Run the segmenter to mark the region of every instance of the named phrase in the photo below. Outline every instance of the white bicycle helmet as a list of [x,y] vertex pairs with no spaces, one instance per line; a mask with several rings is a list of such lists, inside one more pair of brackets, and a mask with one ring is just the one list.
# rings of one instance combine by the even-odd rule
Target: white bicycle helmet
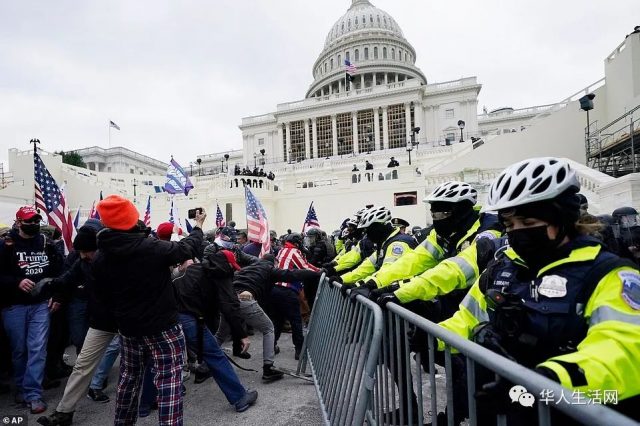
[[491,186],[486,204],[482,211],[495,211],[512,208],[522,205],[545,200],[553,199],[572,187],[578,192],[580,185],[575,173],[566,160],[552,157],[541,157],[524,160],[507,167],[498,177]]
[[358,225],[358,229],[367,228],[374,223],[381,223],[383,224],[391,221],[392,217],[391,211],[387,208],[383,206],[378,207],[373,207],[365,212]]
[[435,202],[439,201],[457,203],[466,200],[470,201],[474,205],[476,204],[478,195],[476,189],[466,182],[454,181],[450,181],[437,186],[428,196],[423,199],[423,202]]
[[366,208],[362,208],[357,211],[354,216],[356,221],[357,222],[361,221],[360,220],[369,209],[370,208],[364,207]]

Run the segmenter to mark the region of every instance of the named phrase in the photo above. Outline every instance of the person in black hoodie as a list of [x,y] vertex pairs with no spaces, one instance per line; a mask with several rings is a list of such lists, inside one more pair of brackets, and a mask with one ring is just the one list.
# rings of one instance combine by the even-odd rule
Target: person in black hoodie
[[196,352],[199,363],[204,362],[208,367],[213,377],[229,402],[239,412],[247,410],[257,399],[257,391],[245,389],[230,363],[206,324],[206,318],[222,314],[231,325],[235,336],[241,339],[243,350],[248,348],[249,342],[246,331],[239,315],[239,301],[233,290],[232,279],[235,270],[240,268],[232,252],[213,244],[205,249],[202,262],[193,264],[187,267],[184,274],[174,280],[174,287],[177,294],[179,317],[189,348]]
[[111,357],[111,362],[101,361],[105,352],[114,339],[118,336],[115,320],[111,312],[105,307],[104,296],[96,287],[92,267],[96,254],[97,247],[96,234],[102,227],[96,219],[91,219],[78,229],[78,233],[73,242],[73,246],[77,255],[77,260],[63,275],[51,281],[50,286],[61,289],[61,293],[67,295],[75,291],[78,283],[82,283],[84,296],[87,300],[87,309],[89,328],[82,347],[65,388],[64,394],[55,411],[47,417],[40,417],[37,421],[40,425],[51,426],[67,426],[72,424],[73,416],[77,403],[86,393],[89,387],[89,398],[95,401],[104,403],[109,402],[109,397],[102,392],[101,385],[96,387],[90,387],[90,383],[94,374],[100,365],[106,364],[107,369],[111,368],[116,358]]
[[20,207],[16,214],[16,228],[12,230],[0,249],[0,302],[2,309],[2,320],[10,342],[14,372],[14,379],[17,391],[14,402],[28,405],[33,414],[43,413],[47,407],[42,398],[42,383],[44,376],[47,343],[49,330],[49,313],[58,309],[59,303],[53,301],[49,292],[32,293],[41,280],[57,276],[61,271],[63,260],[59,253],[51,243],[40,231],[41,216],[36,209],[30,206]]
[[105,292],[108,307],[113,311],[118,329],[121,335],[121,368],[116,400],[115,425],[136,423],[138,413],[138,397],[146,358],[150,358],[155,372],[154,383],[159,392],[158,399],[159,418],[160,424],[181,425],[183,421],[182,380],[181,376],[185,346],[184,336],[178,321],[177,305],[171,281],[170,267],[196,256],[203,239],[202,226],[207,214],[200,208],[195,219],[196,224],[190,235],[179,242],[163,241],[148,237],[150,232],[139,219],[138,209],[130,201],[118,195],[111,195],[98,203],[97,209],[105,229],[99,232],[97,241],[98,253],[94,261],[94,275],[97,289]]
[[[319,280],[320,273],[309,270],[288,270],[280,269],[275,266],[275,256],[267,254],[261,259],[251,257],[248,265],[244,266],[234,274],[233,284],[239,303],[238,313],[242,316],[246,324],[263,333],[263,381],[270,382],[282,378],[283,373],[273,368],[275,343],[275,336],[273,323],[260,305],[264,306],[276,282],[304,281]],[[228,322],[222,319],[216,337],[221,344],[228,338],[232,328]]]

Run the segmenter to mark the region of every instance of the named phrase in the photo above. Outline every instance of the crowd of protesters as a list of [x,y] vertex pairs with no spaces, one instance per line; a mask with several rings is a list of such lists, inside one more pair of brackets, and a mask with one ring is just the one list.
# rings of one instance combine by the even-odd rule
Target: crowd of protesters
[[[115,425],[131,425],[157,407],[159,424],[183,424],[184,375],[194,372],[196,384],[212,378],[235,410],[242,413],[255,403],[259,394],[242,383],[221,346],[227,340],[233,341],[232,355],[249,359],[250,333],[254,330],[263,337],[262,378],[266,384],[283,378],[283,372],[275,366],[280,334],[285,326],[293,329],[296,360],[303,343],[303,312],[309,313],[309,303],[303,289],[306,283],[316,287],[320,276],[319,267],[307,262],[301,234],[289,233],[279,237],[272,231],[271,252],[258,258],[255,243],[246,240],[246,233],[236,230],[235,223],[203,233],[206,212],[199,208],[192,233],[185,237],[172,223],[162,223],[154,231],[144,226],[134,205],[123,197],[111,195],[97,205],[100,220],[90,219],[79,228],[70,253],[66,254],[59,235],[45,232],[41,214],[31,206],[19,208],[13,227],[0,230],[0,299],[2,313],[0,369],[14,378],[12,383],[0,382],[0,393],[13,392],[14,403],[27,407],[32,414],[42,414],[49,408],[43,397],[43,389],[61,387],[61,379],[68,377],[60,402],[51,413],[36,420],[43,425],[71,425],[78,400],[85,396],[98,403],[110,402],[110,397],[105,391],[109,373],[120,354],[120,370],[115,398]],[[66,364],[64,352],[70,343],[75,346],[77,358],[72,368]],[[331,259],[316,254],[314,260],[318,265]]]

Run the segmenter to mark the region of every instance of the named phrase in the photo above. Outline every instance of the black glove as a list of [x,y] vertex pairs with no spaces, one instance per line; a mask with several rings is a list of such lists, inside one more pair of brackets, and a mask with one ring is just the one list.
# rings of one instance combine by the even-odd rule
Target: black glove
[[337,273],[334,266],[330,264],[324,264],[322,269],[327,276],[335,276]]
[[355,286],[342,284],[342,285],[340,288],[340,292],[343,297],[345,298],[349,295],[347,293],[349,289],[352,289],[356,287],[353,287]]
[[560,380],[556,373],[552,370],[546,367],[536,367],[534,371],[539,374],[547,378],[556,382],[560,383]]
[[383,295],[379,297],[376,301],[376,303],[382,307],[386,307],[386,304],[391,302],[394,303],[399,304],[400,302],[394,293],[384,293]]
[[378,303],[378,300],[384,295],[395,292],[395,290],[399,289],[400,286],[397,284],[393,284],[388,286],[380,288],[375,288],[368,297],[374,302]]
[[333,276],[329,276],[329,278],[328,278],[330,282],[337,282],[341,284],[343,283],[343,280],[341,276],[337,275],[331,275]]
[[366,283],[362,283],[362,279],[355,288],[351,291],[350,296],[351,302],[355,302],[357,295],[361,295],[367,298],[370,296],[371,292],[377,288],[376,283],[371,280],[367,281]]

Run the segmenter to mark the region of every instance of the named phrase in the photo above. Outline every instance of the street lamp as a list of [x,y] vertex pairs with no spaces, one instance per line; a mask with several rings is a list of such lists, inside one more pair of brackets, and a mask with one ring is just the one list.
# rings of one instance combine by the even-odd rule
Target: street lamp
[[198,163],[198,176],[202,175],[201,174],[201,166],[202,160],[201,158],[197,158],[196,162]]
[[229,172],[228,164],[229,154],[224,154],[224,158],[226,163],[226,171]]
[[261,165],[264,166],[265,164],[264,156],[266,151],[264,150],[266,149],[260,149],[260,151],[259,151],[262,156],[262,158]]
[[254,151],[253,155],[254,159],[254,170],[257,166],[257,155]]
[[461,136],[460,137],[460,143],[464,142],[463,137],[463,130],[465,127],[465,121],[461,120],[458,120],[457,124],[460,129]]

